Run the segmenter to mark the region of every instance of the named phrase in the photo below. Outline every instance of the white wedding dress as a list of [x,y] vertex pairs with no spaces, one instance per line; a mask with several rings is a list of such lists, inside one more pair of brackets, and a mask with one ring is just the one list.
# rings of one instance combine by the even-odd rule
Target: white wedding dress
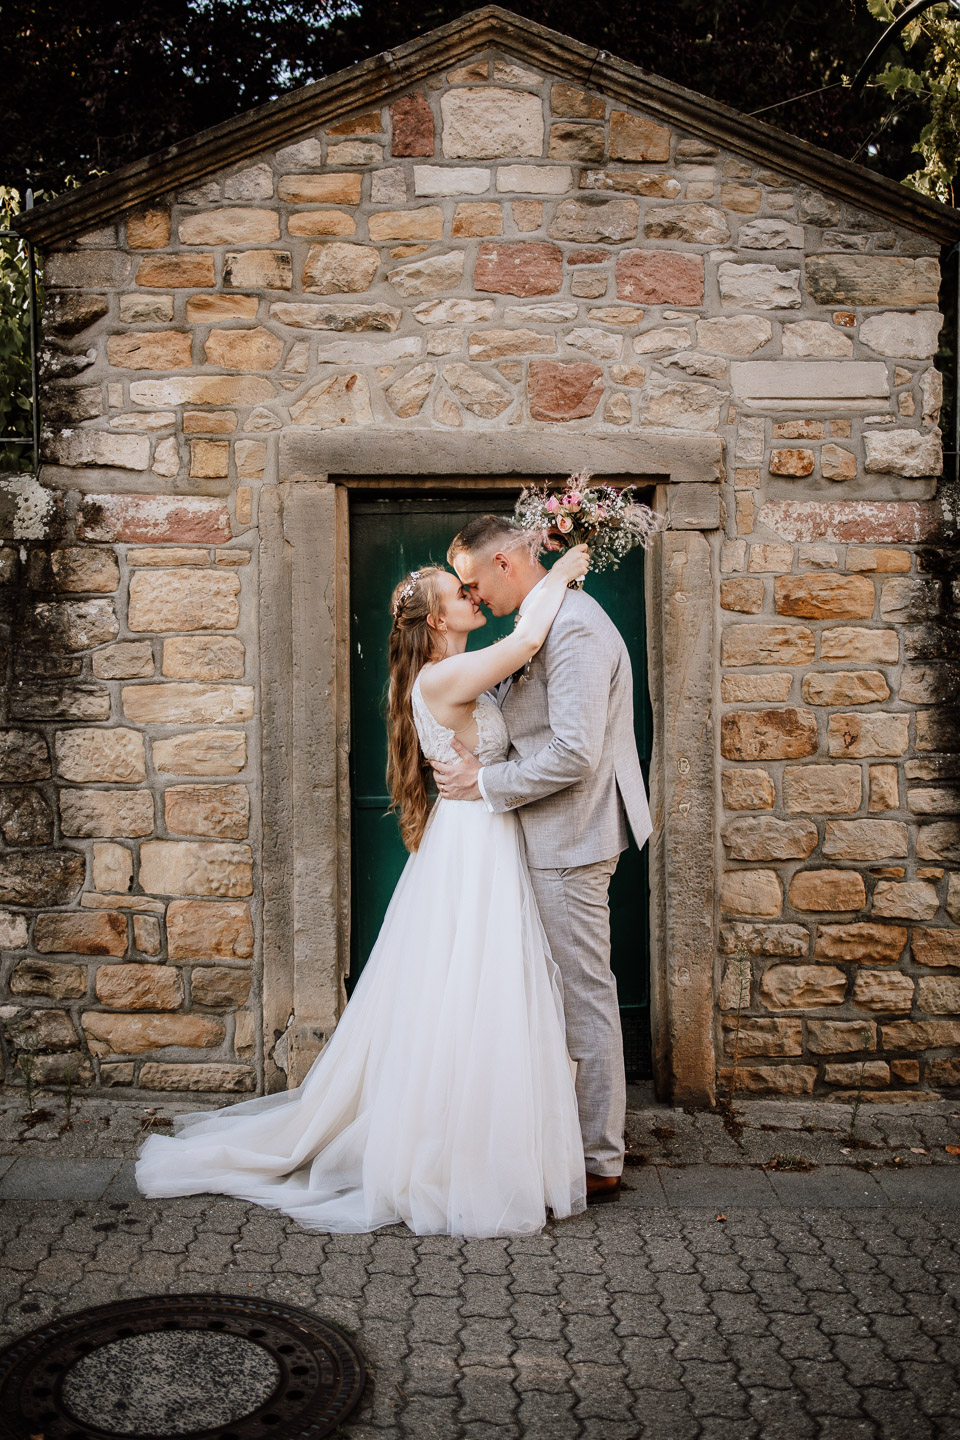
[[[298,1088],[209,1111],[177,1116],[175,1136],[149,1136],[135,1166],[138,1187],[146,1197],[220,1193],[284,1211],[310,1230],[361,1233],[403,1221],[415,1232],[486,1237],[535,1233],[543,1227],[547,1206],[559,1219],[585,1208],[585,1171],[573,1077],[566,1051],[560,985],[532,894],[515,814],[489,814],[483,802],[437,801],[419,849],[408,861],[389,905],[377,942],[332,1037]],[[503,759],[509,749],[505,723],[494,700],[482,695],[474,712],[483,764]],[[424,754],[429,760],[453,758],[453,732],[437,723],[423,701],[418,677],[412,691],[413,711]]]

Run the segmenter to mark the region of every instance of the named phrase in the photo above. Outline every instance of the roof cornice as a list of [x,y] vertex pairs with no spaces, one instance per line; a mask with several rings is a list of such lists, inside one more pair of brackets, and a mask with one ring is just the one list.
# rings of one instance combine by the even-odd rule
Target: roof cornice
[[491,46],[559,77],[570,78],[708,141],[758,161],[791,180],[799,181],[944,244],[960,238],[960,211],[923,196],[905,186],[740,112],[497,6],[485,6],[384,54],[376,55],[124,167],[18,216],[16,229],[43,249],[71,241],[172,189],[182,187],[254,155],[289,142],[308,129],[393,96],[435,72]]

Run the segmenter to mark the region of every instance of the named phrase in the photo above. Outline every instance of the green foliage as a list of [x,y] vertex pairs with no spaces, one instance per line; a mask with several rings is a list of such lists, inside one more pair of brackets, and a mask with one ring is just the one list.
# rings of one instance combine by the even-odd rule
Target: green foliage
[[[951,205],[957,204],[957,178],[960,167],[960,20],[948,5],[934,5],[906,26],[898,40],[904,52],[903,63],[888,63],[874,80],[892,99],[900,95],[914,97],[920,101],[926,120],[912,148],[924,163],[905,177],[905,183],[925,195]],[[885,0],[866,0],[870,13],[885,25],[892,22],[901,9]]]
[[[29,335],[29,278],[26,243],[15,237],[1,236],[0,241],[0,435],[22,437],[29,441],[32,435],[32,376]],[[18,445],[0,445],[0,470],[28,470],[32,468],[33,458],[31,444]],[[21,197],[16,189],[0,186],[0,228],[8,231],[14,218],[21,210]]]

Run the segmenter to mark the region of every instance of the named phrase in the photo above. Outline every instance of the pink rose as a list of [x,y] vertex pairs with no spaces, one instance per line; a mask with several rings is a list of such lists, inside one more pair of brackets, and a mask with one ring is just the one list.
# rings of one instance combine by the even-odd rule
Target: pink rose
[[545,509],[550,513],[555,513],[559,507],[559,502],[556,496],[551,495],[546,502]]
[[582,502],[582,495],[578,492],[570,492],[566,498],[567,503],[574,508],[579,507]]
[[564,534],[569,533],[573,528],[573,521],[568,515],[560,515],[556,522],[557,529]]

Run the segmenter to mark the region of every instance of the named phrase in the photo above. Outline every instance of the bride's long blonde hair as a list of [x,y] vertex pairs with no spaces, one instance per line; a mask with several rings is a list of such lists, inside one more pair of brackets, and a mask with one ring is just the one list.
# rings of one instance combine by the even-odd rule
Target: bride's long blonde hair
[[427,566],[411,572],[395,588],[391,602],[393,622],[388,649],[389,682],[387,712],[388,745],[387,784],[391,799],[390,809],[398,815],[401,837],[406,848],[412,852],[418,849],[428,818],[430,808],[427,785],[431,769],[421,750],[411,708],[411,692],[416,677],[425,664],[437,656],[439,637],[437,627],[442,607],[437,577],[445,573],[439,566]]

